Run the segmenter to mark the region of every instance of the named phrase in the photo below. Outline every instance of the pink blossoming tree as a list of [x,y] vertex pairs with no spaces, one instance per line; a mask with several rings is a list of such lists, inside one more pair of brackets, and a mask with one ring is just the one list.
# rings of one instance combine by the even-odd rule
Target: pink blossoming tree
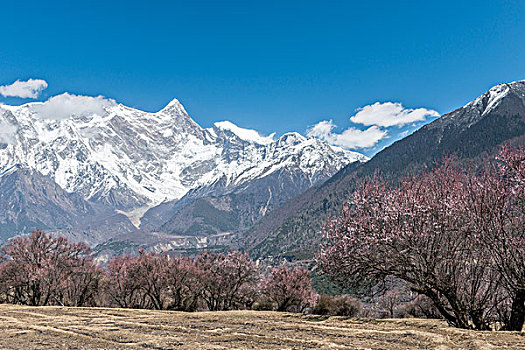
[[345,207],[341,216],[327,221],[324,231],[326,242],[319,256],[319,262],[329,275],[348,284],[354,284],[363,281],[378,281],[387,277],[395,277],[407,282],[413,290],[429,298],[449,324],[459,327],[483,330],[491,329],[496,321],[503,323],[503,329],[521,330],[523,323],[523,308],[525,293],[525,270],[523,263],[525,256],[524,233],[524,189],[523,172],[525,160],[523,149],[512,151],[505,147],[498,156],[499,162],[481,173],[463,169],[452,159],[447,159],[433,170],[407,177],[394,186],[376,178],[366,180],[354,194],[350,203]]

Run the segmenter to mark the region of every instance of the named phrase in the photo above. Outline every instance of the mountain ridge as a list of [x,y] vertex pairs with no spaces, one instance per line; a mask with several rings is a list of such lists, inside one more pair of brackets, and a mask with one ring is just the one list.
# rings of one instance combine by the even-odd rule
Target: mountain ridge
[[343,205],[348,199],[359,179],[365,178],[378,172],[388,178],[395,179],[409,171],[428,167],[448,154],[453,154],[462,159],[478,160],[483,154],[492,152],[503,143],[513,141],[522,144],[525,131],[525,80],[511,83],[498,84],[464,106],[446,114],[379,152],[366,163],[347,165],[323,184],[312,187],[270,213],[241,235],[237,244],[257,257],[299,253],[311,256],[321,240],[320,231],[322,223],[330,216],[338,215]]
[[[143,217],[150,209],[163,203],[176,202],[188,195],[193,200],[208,196],[226,196],[230,193],[247,191],[268,193],[268,189],[249,185],[255,181],[276,174],[288,174],[291,179],[297,171],[300,183],[287,195],[286,199],[327,178],[349,162],[366,161],[366,157],[356,152],[347,151],[315,138],[307,138],[297,133],[287,133],[274,140],[274,135],[262,136],[254,130],[240,128],[230,122],[218,122],[209,128],[202,128],[191,118],[178,100],[174,99],[158,112],[144,112],[102,97],[76,96],[68,93],[52,97],[47,102],[35,102],[18,106],[0,105],[0,125],[11,125],[15,131],[9,140],[0,141],[0,174],[16,165],[23,169],[35,171],[56,183],[64,191],[59,194],[65,200],[69,194],[78,194],[89,204],[105,210],[104,217],[125,217],[137,228],[141,226]],[[176,213],[168,212],[149,223],[153,229],[159,228]],[[66,225],[55,229],[76,230]],[[40,213],[45,214],[45,208],[40,208]],[[107,238],[113,238],[113,233],[109,233]]]

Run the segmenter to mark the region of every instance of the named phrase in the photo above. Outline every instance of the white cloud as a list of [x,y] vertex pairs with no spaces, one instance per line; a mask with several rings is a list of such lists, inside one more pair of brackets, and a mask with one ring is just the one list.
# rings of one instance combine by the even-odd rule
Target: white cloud
[[0,94],[5,97],[35,98],[37,98],[43,90],[49,86],[45,80],[37,79],[28,79],[30,80],[24,81],[17,80],[13,84],[0,86]]
[[310,137],[315,137],[319,138],[324,139],[330,135],[331,133],[332,135],[332,129],[336,127],[333,123],[332,120],[326,121],[328,120],[325,120],[318,123],[308,130],[307,131],[307,136]]
[[367,129],[363,130],[351,127],[339,134],[332,131],[336,126],[331,120],[326,122],[326,120],[320,122],[307,131],[307,135],[310,137],[316,137],[324,140],[333,145],[339,146],[348,149],[368,148],[374,146],[382,139],[387,136],[387,131],[383,130],[376,126],[372,126]]
[[382,127],[401,126],[419,121],[423,121],[430,117],[438,117],[439,113],[436,111],[424,108],[410,109],[403,107],[401,103],[386,102],[384,103],[377,102],[358,109],[358,112],[350,118],[350,121],[357,124],[362,124],[367,126],[374,125]]
[[17,127],[5,121],[0,121],[0,144],[11,144],[15,142],[15,134],[17,130]]
[[66,119],[74,115],[87,115],[96,114],[101,115],[105,114],[105,108],[115,105],[115,101],[111,99],[107,99],[102,96],[93,97],[89,96],[82,96],[66,93],[49,98],[50,99],[43,103],[35,103],[30,107],[43,118],[48,119],[59,120]]
[[381,140],[389,138],[393,141],[404,137],[415,130],[421,123],[432,117],[438,117],[439,113],[433,110],[423,108],[411,109],[403,107],[401,103],[387,102],[383,103],[378,102],[359,108],[354,116],[350,117],[350,122],[355,125],[365,125],[369,128],[362,130],[362,127],[351,126],[339,133],[333,131],[336,126],[331,120],[324,120],[315,125],[307,131],[307,135],[322,139],[333,145],[342,147],[348,149],[361,149],[372,148],[378,144]]

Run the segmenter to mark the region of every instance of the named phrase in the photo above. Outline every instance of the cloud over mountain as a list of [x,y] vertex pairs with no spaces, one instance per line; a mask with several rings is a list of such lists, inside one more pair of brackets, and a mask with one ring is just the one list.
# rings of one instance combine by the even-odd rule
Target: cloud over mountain
[[29,79],[26,81],[22,81],[18,80],[13,83],[9,85],[4,85],[0,86],[0,94],[5,97],[33,98],[38,98],[41,92],[48,87],[47,81],[40,79]]
[[439,113],[436,111],[424,108],[411,109],[409,108],[404,108],[401,103],[386,102],[384,103],[377,102],[358,109],[358,112],[350,118],[350,121],[357,124],[362,124],[367,126],[374,125],[382,127],[401,126],[412,123],[425,120],[430,117],[438,117]]
[[389,139],[395,140],[403,137],[412,132],[431,119],[439,116],[439,112],[425,108],[420,108],[412,109],[403,107],[402,103],[394,102],[375,103],[357,109],[357,113],[348,119],[353,124],[339,133],[335,131],[336,125],[330,120],[323,120],[307,130],[308,136],[318,137],[334,145],[349,149],[360,149],[377,148],[380,142]]
[[326,141],[330,144],[348,149],[353,149],[373,147],[377,142],[385,137],[387,133],[386,131],[382,130],[376,126],[372,126],[367,129],[362,130],[352,127],[348,128],[339,134],[332,131],[336,126],[331,120],[327,121],[326,120],[320,122],[307,131],[307,135],[310,137],[316,137]]
[[106,98],[102,96],[95,96],[97,97],[75,95],[73,94],[65,93],[50,98],[46,102],[33,104],[32,108],[40,116],[46,119],[60,120],[69,118],[74,115],[90,115],[94,114],[101,115],[105,114],[105,108],[113,106],[117,103],[114,100]]

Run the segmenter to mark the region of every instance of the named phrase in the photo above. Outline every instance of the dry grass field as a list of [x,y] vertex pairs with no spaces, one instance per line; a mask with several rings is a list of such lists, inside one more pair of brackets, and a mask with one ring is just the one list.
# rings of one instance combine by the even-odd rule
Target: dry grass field
[[414,319],[378,320],[347,319],[334,317],[330,318],[268,312],[236,311],[229,312],[187,313],[139,310],[91,308],[31,307],[0,305],[0,349],[293,349],[525,349],[525,336],[516,332],[477,332],[454,329],[439,321]]

